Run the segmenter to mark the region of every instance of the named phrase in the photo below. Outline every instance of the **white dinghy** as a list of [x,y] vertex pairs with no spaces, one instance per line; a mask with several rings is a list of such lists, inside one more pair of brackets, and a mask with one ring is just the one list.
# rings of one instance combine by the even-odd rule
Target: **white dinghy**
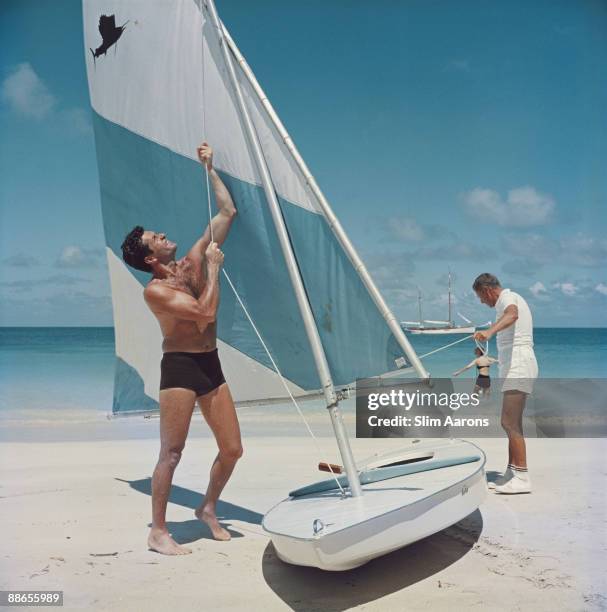
[[120,243],[136,224],[166,232],[188,249],[206,227],[212,203],[195,153],[201,138],[214,145],[214,166],[231,193],[238,212],[226,244],[221,303],[217,319],[217,345],[225,375],[236,404],[251,404],[321,396],[325,400],[345,474],[295,491],[265,515],[263,525],[282,560],[332,570],[348,569],[449,526],[475,510],[484,497],[484,454],[476,446],[460,440],[404,444],[398,453],[355,464],[339,409],[338,389],[357,379],[377,377],[398,369],[428,381],[426,371],[247,64],[219,18],[213,0],[83,0],[85,54],[96,141],[103,217],[114,312],[116,359],[113,412],[119,415],[157,412],[162,337],[157,323],[146,307],[142,294],[148,275],[128,268],[121,259]]
[[325,570],[341,571],[357,567],[377,557],[412,543],[452,525],[475,511],[487,494],[484,471],[485,455],[479,448],[469,442],[458,440],[447,440],[439,443],[435,441],[409,445],[407,449],[377,458],[371,463],[361,466],[359,476],[362,482],[362,496],[343,495],[333,481],[324,481],[335,485],[330,490],[314,491],[314,485],[294,492],[267,513],[263,520],[263,527],[270,535],[278,556],[284,561],[299,565],[315,566]]

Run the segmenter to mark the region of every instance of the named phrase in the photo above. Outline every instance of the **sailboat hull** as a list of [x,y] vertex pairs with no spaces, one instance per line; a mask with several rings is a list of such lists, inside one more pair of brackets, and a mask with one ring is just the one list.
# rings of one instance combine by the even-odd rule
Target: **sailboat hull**
[[[270,510],[264,517],[263,528],[270,536],[279,559],[292,564],[315,567],[331,571],[342,571],[360,566],[375,558],[424,538],[454,524],[476,510],[486,496],[486,484],[484,472],[485,456],[479,448],[468,442],[457,440],[411,444],[411,453],[431,452],[435,460],[472,452],[478,453],[478,461],[404,476],[364,485],[362,497],[342,497],[337,490],[294,498],[289,497]],[[407,460],[407,453],[400,452],[401,460]],[[375,457],[375,465],[381,466],[382,462]],[[392,455],[385,459],[390,463]]]

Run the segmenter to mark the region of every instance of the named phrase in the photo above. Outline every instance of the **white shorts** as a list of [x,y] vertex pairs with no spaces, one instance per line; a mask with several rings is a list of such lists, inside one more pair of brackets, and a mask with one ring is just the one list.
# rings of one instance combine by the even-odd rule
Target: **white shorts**
[[499,378],[503,379],[502,392],[516,390],[529,394],[533,389],[533,384],[538,375],[538,366],[532,346],[514,346],[498,350],[499,366]]

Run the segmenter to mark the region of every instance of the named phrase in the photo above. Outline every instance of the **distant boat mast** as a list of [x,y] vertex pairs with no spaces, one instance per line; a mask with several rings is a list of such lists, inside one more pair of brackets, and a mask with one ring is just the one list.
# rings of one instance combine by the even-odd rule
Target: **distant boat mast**
[[419,322],[402,321],[401,324],[405,330],[413,334],[471,334],[475,332],[478,327],[486,327],[491,324],[489,322],[483,325],[475,326],[469,319],[458,313],[459,315],[469,325],[457,325],[453,319],[452,280],[450,269],[448,269],[448,320],[424,320],[422,312],[422,292],[418,285],[418,306]]
[[451,276],[450,269],[448,269],[448,320],[450,325],[454,324],[452,317],[452,312],[451,291]]

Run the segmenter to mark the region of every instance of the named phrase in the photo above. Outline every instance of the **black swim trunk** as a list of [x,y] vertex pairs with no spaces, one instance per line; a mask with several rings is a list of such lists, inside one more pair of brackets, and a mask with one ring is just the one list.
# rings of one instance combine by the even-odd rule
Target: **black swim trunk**
[[222,371],[217,349],[207,352],[164,352],[161,362],[160,390],[177,387],[191,389],[199,396],[206,394],[215,389],[226,381]]
[[489,389],[490,387],[490,376],[486,375],[478,375],[477,379],[476,380],[476,385],[479,387],[483,389]]

